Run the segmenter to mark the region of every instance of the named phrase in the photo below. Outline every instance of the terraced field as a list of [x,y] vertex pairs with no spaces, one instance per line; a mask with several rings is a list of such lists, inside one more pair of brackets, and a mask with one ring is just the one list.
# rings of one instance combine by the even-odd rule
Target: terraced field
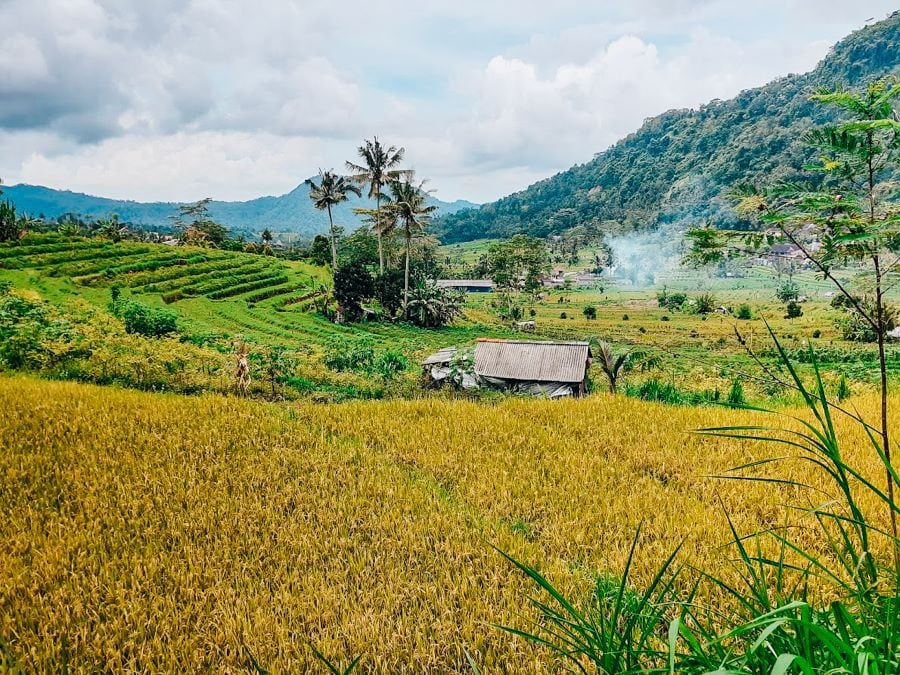
[[0,279],[9,278],[16,286],[35,290],[52,302],[65,304],[77,296],[100,308],[106,308],[113,285],[147,304],[167,306],[185,320],[190,331],[228,339],[238,336],[256,343],[320,351],[337,339],[367,337],[375,344],[396,346],[412,354],[423,353],[436,346],[470,340],[483,335],[506,335],[511,331],[483,312],[475,312],[475,318],[461,321],[458,325],[437,331],[423,331],[399,324],[335,325],[310,310],[324,287],[330,284],[330,275],[325,269],[302,263],[243,253],[188,247],[170,248],[162,245],[127,242],[115,243],[100,239],[65,239],[56,235],[33,236],[16,245],[0,247]]

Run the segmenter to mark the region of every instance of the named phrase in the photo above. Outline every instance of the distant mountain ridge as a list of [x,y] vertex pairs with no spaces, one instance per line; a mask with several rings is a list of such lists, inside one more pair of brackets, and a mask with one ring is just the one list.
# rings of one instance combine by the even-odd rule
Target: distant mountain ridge
[[522,232],[538,236],[554,234],[580,223],[616,221],[615,230],[640,231],[671,223],[701,223],[708,220],[721,225],[741,225],[723,192],[739,183],[798,179],[812,154],[802,137],[812,126],[828,121],[830,112],[809,101],[809,95],[820,87],[858,87],[877,77],[900,73],[900,10],[884,20],[862,28],[836,44],[814,70],[802,75],[789,75],[758,88],[746,90],[727,102],[716,100],[698,109],[671,110],[646,121],[638,130],[590,160],[478,209],[444,215],[436,224],[436,231],[445,243],[493,237],[506,237]]
[[[107,217],[114,212],[123,221],[151,228],[159,228],[168,226],[180,203],[172,202],[143,202],[111,199],[27,184],[2,186],[3,195],[0,199],[9,199],[20,212],[36,217],[41,215],[51,219],[69,213],[88,219]],[[327,231],[327,214],[315,208],[309,198],[308,186],[304,182],[288,193],[280,196],[266,196],[246,201],[214,201],[209,205],[212,219],[236,231],[260,231],[266,227],[279,232],[289,232],[308,237]],[[351,230],[359,226],[361,220],[352,212],[353,207],[374,206],[373,201],[352,197],[350,201],[339,205],[334,210],[335,223]],[[446,202],[431,197],[429,201],[438,207],[437,214],[444,215],[478,205],[462,200]]]

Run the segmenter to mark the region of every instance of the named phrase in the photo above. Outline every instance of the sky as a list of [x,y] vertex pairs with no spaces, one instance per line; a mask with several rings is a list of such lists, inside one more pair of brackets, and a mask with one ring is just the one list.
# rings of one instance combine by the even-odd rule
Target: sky
[[880,0],[757,0],[738,4],[730,0],[573,0],[497,2],[490,0],[350,0],[343,3],[279,0],[0,0],[0,176],[6,184],[31,183],[121,199],[191,201],[206,197],[233,201],[287,192],[320,169],[341,169],[366,137],[405,147],[407,162],[442,200],[491,201],[585,160],[639,127],[643,120],[671,108],[694,107],[787,74],[809,71],[841,37],[897,8]]

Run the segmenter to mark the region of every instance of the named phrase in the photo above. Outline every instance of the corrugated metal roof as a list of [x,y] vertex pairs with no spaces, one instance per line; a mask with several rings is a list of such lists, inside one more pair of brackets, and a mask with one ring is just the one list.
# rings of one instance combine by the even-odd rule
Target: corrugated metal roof
[[422,363],[423,366],[434,365],[444,363],[451,361],[456,352],[456,347],[448,347],[442,349],[426,358]]
[[475,371],[478,376],[527,381],[576,383],[585,380],[587,362],[591,355],[588,342],[560,342],[514,341],[481,339],[477,342],[475,352]]
[[462,279],[458,280],[452,279],[440,279],[436,281],[436,286],[444,288],[455,288],[484,287],[493,288],[493,281],[489,279],[484,280]]

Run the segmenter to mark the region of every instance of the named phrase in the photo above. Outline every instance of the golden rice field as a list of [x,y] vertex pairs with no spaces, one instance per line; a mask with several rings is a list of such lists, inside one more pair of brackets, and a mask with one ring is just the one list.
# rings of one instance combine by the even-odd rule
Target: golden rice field
[[[0,638],[22,667],[35,673],[60,668],[64,652],[76,671],[247,671],[250,653],[269,672],[320,672],[309,643],[343,666],[360,653],[364,672],[469,672],[467,654],[487,672],[533,673],[553,669],[545,654],[492,626],[496,623],[524,626],[531,615],[523,594],[532,590],[491,545],[538,566],[558,584],[576,594],[597,574],[621,570],[636,525],[645,522],[635,581],[647,580],[664,556],[685,539],[684,560],[727,570],[727,525],[717,494],[742,534],[784,522],[785,504],[804,501],[799,490],[705,477],[750,460],[781,453],[775,447],[695,436],[687,432],[701,426],[748,421],[749,414],[712,408],[676,408],[602,394],[571,401],[506,400],[496,405],[436,400],[278,406],[217,396],[185,397],[7,377],[0,379],[0,577]],[[876,472],[876,461],[855,434],[847,450],[867,472]],[[873,409],[874,398],[853,401],[862,410]],[[786,465],[782,474],[800,476],[804,468]]]

